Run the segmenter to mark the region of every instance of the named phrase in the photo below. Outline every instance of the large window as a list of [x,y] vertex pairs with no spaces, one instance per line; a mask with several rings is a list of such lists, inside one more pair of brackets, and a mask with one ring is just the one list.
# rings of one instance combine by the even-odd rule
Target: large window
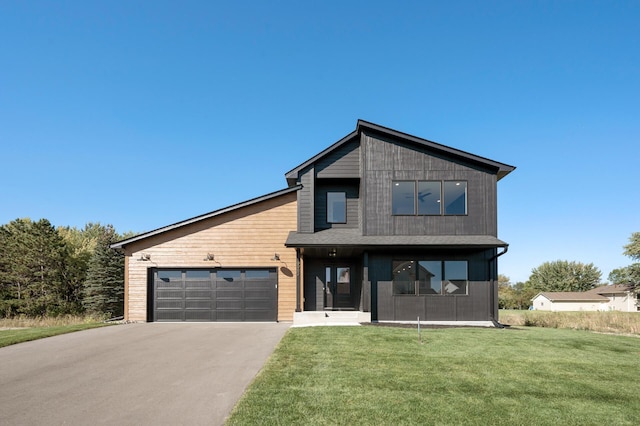
[[327,192],[327,223],[347,223],[346,212],[346,192]]
[[467,215],[467,182],[463,181],[394,181],[392,185],[392,215]]
[[402,260],[398,261],[393,261],[393,294],[398,295],[466,295],[468,290],[468,262],[456,260]]

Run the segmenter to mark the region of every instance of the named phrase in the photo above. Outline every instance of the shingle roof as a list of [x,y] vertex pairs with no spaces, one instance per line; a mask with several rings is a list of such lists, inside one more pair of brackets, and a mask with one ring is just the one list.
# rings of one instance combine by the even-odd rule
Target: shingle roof
[[388,236],[363,236],[358,229],[328,229],[313,233],[306,233],[290,232],[286,242],[284,246],[293,247],[346,246],[387,246],[391,245],[402,246],[429,246],[433,247],[462,246],[479,248],[486,247],[505,247],[509,245],[493,236],[477,235],[416,235],[404,236],[400,235]]
[[628,292],[632,290],[632,286],[624,284],[619,285],[610,285],[600,286],[588,291],[601,295],[602,294],[623,294]]
[[542,292],[535,296],[534,299],[540,295],[544,296],[546,298],[551,301],[556,302],[605,302],[610,300],[603,296],[588,291],[586,292]]

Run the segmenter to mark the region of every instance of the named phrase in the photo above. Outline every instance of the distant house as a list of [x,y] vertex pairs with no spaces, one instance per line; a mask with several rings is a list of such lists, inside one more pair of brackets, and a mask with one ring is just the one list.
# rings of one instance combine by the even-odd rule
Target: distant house
[[637,312],[639,309],[637,297],[630,286],[626,285],[609,285],[605,286],[601,286],[585,292],[542,292],[537,294],[532,300],[534,310],[559,311],[610,311]]
[[[497,183],[515,167],[361,120],[354,131],[285,174],[288,188],[123,240],[111,246],[125,253],[125,319],[136,321],[293,321],[300,324],[334,321],[407,321],[495,323],[498,317],[498,257],[507,252],[507,243],[497,238]],[[183,202],[176,194],[160,196],[164,201]],[[156,208],[170,208],[170,202]],[[206,193],[215,200],[215,193]]]

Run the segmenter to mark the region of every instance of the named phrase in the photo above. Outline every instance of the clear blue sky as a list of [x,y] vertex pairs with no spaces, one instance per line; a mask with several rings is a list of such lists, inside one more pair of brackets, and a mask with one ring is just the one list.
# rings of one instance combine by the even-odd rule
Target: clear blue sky
[[284,173],[352,131],[360,118],[518,167],[499,183],[499,237],[510,243],[510,251],[500,259],[500,270],[514,281],[524,281],[541,262],[563,259],[596,264],[606,278],[611,269],[632,263],[621,253],[632,232],[640,231],[640,1],[436,1],[396,2],[356,1],[77,1],[0,1],[0,225],[20,217],[45,218],[57,226],[84,226],[88,221],[114,225],[118,231],[144,232],[286,187]]

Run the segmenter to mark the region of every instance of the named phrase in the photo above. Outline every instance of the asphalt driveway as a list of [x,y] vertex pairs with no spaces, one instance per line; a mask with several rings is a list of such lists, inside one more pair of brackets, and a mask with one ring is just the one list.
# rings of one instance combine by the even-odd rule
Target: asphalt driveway
[[106,424],[141,425],[220,425],[262,366],[291,324],[277,323],[187,323],[183,324],[150,323],[120,325],[88,330],[0,348],[0,425],[83,425]]

